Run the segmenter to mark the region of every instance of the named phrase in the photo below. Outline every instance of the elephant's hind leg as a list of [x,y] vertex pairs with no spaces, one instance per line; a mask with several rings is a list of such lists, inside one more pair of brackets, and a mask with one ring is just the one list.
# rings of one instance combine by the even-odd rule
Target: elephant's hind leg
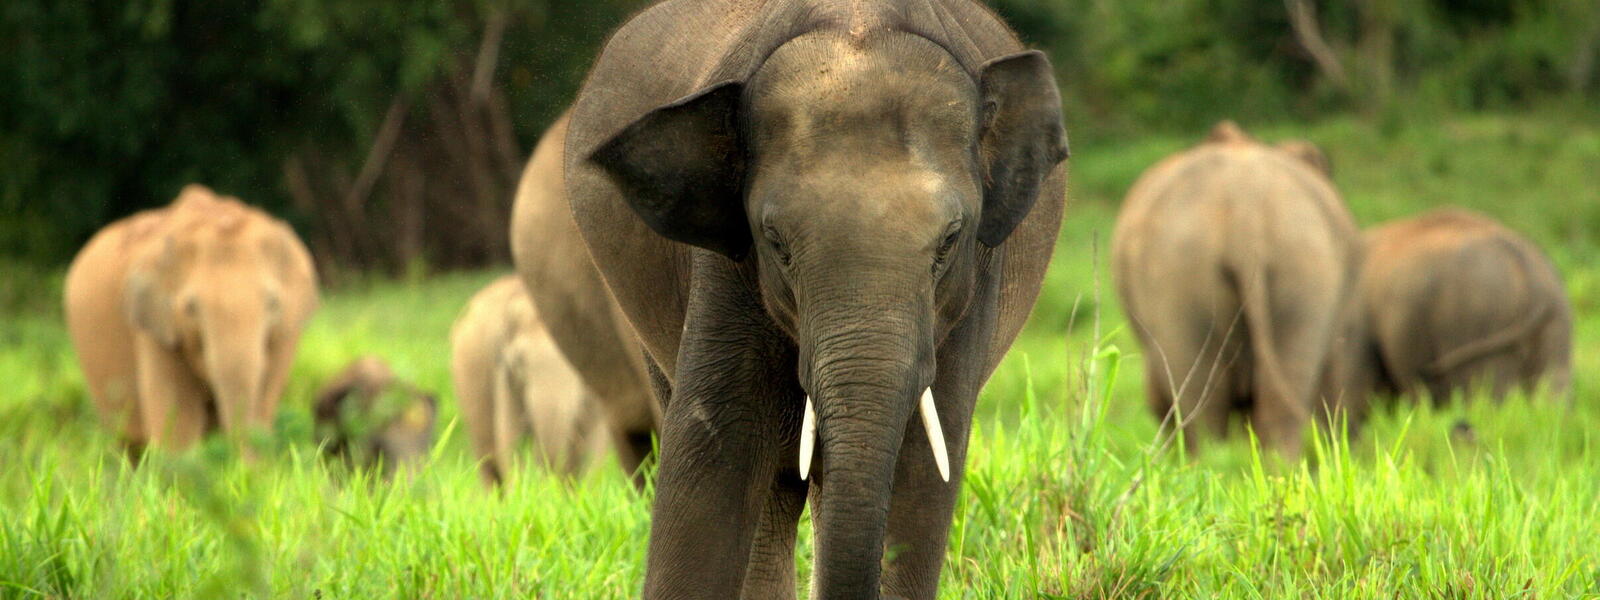
[[1173,335],[1160,338],[1153,336],[1145,345],[1146,379],[1153,415],[1168,435],[1174,435],[1181,429],[1185,446],[1192,452],[1198,450],[1203,438],[1220,439],[1225,435],[1231,408],[1235,374],[1238,370],[1242,345],[1239,339],[1244,335],[1236,322],[1232,334],[1224,329],[1229,321],[1218,319],[1223,325],[1189,337]]

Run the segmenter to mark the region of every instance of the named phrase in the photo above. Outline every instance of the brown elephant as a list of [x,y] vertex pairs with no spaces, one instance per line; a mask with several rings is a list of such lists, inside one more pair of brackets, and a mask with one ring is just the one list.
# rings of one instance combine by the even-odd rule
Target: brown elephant
[[576,473],[593,458],[602,454],[611,441],[598,402],[554,344],[518,277],[507,275],[490,284],[472,298],[452,328],[452,371],[460,413],[475,452],[482,459],[481,472],[486,484],[500,484],[516,470],[515,460],[521,444],[531,436],[537,461],[566,475]]
[[437,419],[437,400],[434,395],[423,391],[398,378],[386,362],[374,356],[364,356],[353,361],[315,393],[313,404],[313,414],[326,453],[344,460],[346,464],[365,469],[381,469],[385,475],[392,475],[399,469],[417,464],[427,458],[433,446],[435,423]]
[[569,209],[562,179],[562,150],[566,142],[568,115],[563,115],[550,127],[537,146],[525,170],[515,199],[511,232],[512,249],[517,269],[539,314],[543,315],[544,329],[581,376],[584,385],[595,393],[594,397],[609,433],[601,438],[613,442],[622,468],[633,476],[636,486],[644,484],[639,466],[651,450],[660,412],[652,393],[641,348],[593,264]]
[[[569,266],[582,264],[583,246],[640,346],[651,386],[664,404],[643,596],[650,598],[794,598],[794,547],[798,518],[809,501],[816,543],[811,594],[822,598],[935,597],[960,486],[976,397],[1030,313],[1056,239],[1065,202],[1066,135],[1053,68],[1044,53],[1027,50],[1002,19],[974,0],[665,0],[635,15],[609,39],[572,106],[559,163],[580,245],[573,245]],[[518,228],[518,243],[536,249],[552,240]]]
[[1573,316],[1559,272],[1535,244],[1484,215],[1459,208],[1445,208],[1375,227],[1367,235],[1368,252],[1360,276],[1360,313],[1367,336],[1359,382],[1380,393],[1416,396],[1424,392],[1441,401],[1482,382],[1495,399],[1518,387],[1531,392],[1543,381],[1558,396],[1570,390]]
[[200,185],[189,185],[169,207],[145,211],[113,223],[95,235],[73,261],[65,280],[65,313],[69,331],[101,420],[137,451],[147,444],[175,449],[186,448],[217,428],[232,436],[271,425],[304,326],[318,304],[316,276],[309,252],[288,225],[231,197],[223,197]]
[[[1263,444],[1289,458],[1298,455],[1303,427],[1321,403],[1338,403],[1340,391],[1330,384],[1335,341],[1347,325],[1361,251],[1360,230],[1324,170],[1326,163],[1306,159],[1322,154],[1276,148],[1257,142],[1232,122],[1224,122],[1200,145],[1166,159],[1144,173],[1130,191],[1115,226],[1112,251],[1113,269],[1122,306],[1145,353],[1146,383],[1151,408],[1164,423],[1196,424],[1205,434],[1223,435],[1232,411],[1244,410]],[[1186,427],[1191,444],[1200,432]]]

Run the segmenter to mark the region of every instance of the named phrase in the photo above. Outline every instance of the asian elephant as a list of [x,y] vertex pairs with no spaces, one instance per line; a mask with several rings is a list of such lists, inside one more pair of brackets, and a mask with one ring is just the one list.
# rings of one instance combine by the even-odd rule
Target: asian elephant
[[435,423],[437,419],[437,399],[433,394],[425,392],[398,378],[386,362],[374,356],[363,356],[353,361],[316,392],[313,402],[313,414],[325,451],[353,466],[369,469],[382,468],[384,475],[392,475],[400,469],[419,464],[427,458],[433,447]]
[[1425,392],[1442,401],[1476,383],[1486,383],[1494,398],[1501,398],[1515,386],[1531,392],[1543,380],[1556,395],[1564,395],[1570,387],[1573,316],[1558,270],[1536,245],[1485,215],[1458,208],[1445,208],[1378,226],[1367,233],[1368,252],[1360,276],[1360,311],[1368,337],[1363,352],[1364,377],[1360,381],[1379,392],[1415,396]]
[[[793,598],[795,525],[809,497],[817,543],[811,591],[818,598],[935,597],[977,394],[1017,334],[1035,301],[1062,217],[1067,143],[1053,69],[1043,53],[1026,50],[1002,20],[973,0],[667,0],[637,14],[610,38],[571,108],[561,160],[566,194],[577,230],[625,322],[641,343],[651,386],[665,404],[644,587],[645,598]],[[518,230],[519,244],[546,243]]]
[[539,142],[523,174],[514,205],[510,237],[515,264],[543,324],[543,329],[577,371],[584,386],[595,393],[591,399],[602,416],[607,433],[596,438],[612,444],[622,467],[640,488],[645,484],[640,466],[653,449],[653,436],[660,418],[659,405],[655,402],[640,345],[591,260],[569,209],[562,180],[562,150],[566,142],[568,116],[563,115],[550,127]]
[[603,454],[610,441],[597,401],[553,343],[518,277],[507,275],[488,285],[471,299],[451,330],[452,370],[461,417],[475,452],[483,460],[480,471],[486,484],[499,485],[516,470],[515,460],[522,443],[531,436],[537,460],[563,474],[575,474],[592,458]]
[[148,444],[177,450],[187,447],[218,428],[236,438],[247,430],[270,427],[303,328],[318,303],[316,275],[308,251],[288,225],[231,197],[219,196],[203,186],[189,185],[168,207],[145,211],[113,223],[95,235],[74,259],[65,279],[65,312],[68,328],[102,423],[120,435],[135,453]]
[[1192,445],[1200,435],[1224,435],[1232,411],[1244,411],[1264,445],[1288,459],[1298,455],[1303,428],[1320,409],[1341,406],[1343,391],[1331,374],[1336,347],[1353,313],[1346,299],[1353,296],[1362,249],[1359,229],[1320,163],[1307,159],[1321,152],[1293,152],[1259,143],[1232,122],[1223,122],[1202,144],[1166,159],[1144,172],[1129,192],[1115,226],[1112,244],[1112,267],[1121,304],[1144,351],[1147,393],[1153,413],[1167,425],[1182,425]]

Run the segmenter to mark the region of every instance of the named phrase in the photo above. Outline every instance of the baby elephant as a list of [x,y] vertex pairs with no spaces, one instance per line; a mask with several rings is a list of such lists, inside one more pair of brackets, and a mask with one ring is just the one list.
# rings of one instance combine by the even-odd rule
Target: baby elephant
[[355,360],[317,392],[314,401],[314,414],[319,435],[324,441],[324,450],[332,456],[340,457],[350,465],[367,469],[381,467],[385,475],[393,475],[400,467],[418,464],[427,457],[432,447],[437,410],[437,398],[398,379],[388,364],[376,357],[366,356]]
[[1377,227],[1368,234],[1368,254],[1360,277],[1360,306],[1368,335],[1364,382],[1379,391],[1415,395],[1424,391],[1440,401],[1475,384],[1484,382],[1495,398],[1503,397],[1514,385],[1530,392],[1543,379],[1558,396],[1569,390],[1573,316],[1558,270],[1534,244],[1484,215],[1449,207]]
[[601,454],[611,443],[594,398],[553,343],[518,277],[506,275],[480,291],[471,300],[452,328],[452,371],[460,413],[476,453],[483,459],[481,472],[486,483],[499,484],[515,469],[514,461],[521,443],[531,435],[537,459],[550,468],[569,474],[577,473],[593,456]]
[[1144,349],[1148,395],[1157,418],[1179,418],[1213,435],[1224,433],[1232,410],[1246,411],[1263,444],[1290,458],[1298,453],[1302,429],[1326,392],[1322,388],[1336,333],[1342,333],[1360,259],[1360,236],[1354,220],[1326,174],[1327,160],[1305,144],[1280,149],[1257,142],[1229,121],[1216,126],[1208,140],[1147,170],[1130,191],[1116,225],[1112,251],[1113,269],[1122,305]]
[[318,303],[316,277],[309,252],[288,225],[231,197],[221,197],[203,186],[189,185],[169,207],[145,211],[113,223],[95,235],[74,259],[65,279],[65,317],[91,395],[104,424],[122,437],[135,454],[147,444],[182,450],[218,428],[232,436],[270,427],[303,328]]

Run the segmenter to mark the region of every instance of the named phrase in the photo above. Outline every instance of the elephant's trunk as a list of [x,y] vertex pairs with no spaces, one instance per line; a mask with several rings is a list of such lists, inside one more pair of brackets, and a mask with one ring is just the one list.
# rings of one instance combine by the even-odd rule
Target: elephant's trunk
[[242,436],[250,427],[264,424],[258,423],[267,365],[266,346],[263,333],[256,332],[257,327],[231,326],[214,328],[212,335],[205,336],[204,362],[220,427],[224,433],[232,437]]
[[819,303],[802,325],[801,368],[816,411],[814,424],[819,456],[813,475],[817,554],[826,564],[817,565],[817,590],[861,590],[864,597],[876,597],[892,481],[899,452],[930,451],[926,448],[903,449],[899,446],[917,403],[933,376],[931,316],[927,300],[916,294],[854,294],[850,297]]

